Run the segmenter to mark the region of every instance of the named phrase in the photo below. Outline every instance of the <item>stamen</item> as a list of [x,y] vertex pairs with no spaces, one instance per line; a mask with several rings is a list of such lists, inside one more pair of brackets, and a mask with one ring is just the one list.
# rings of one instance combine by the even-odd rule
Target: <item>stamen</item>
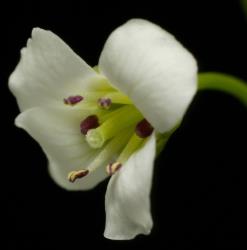
[[112,175],[116,173],[122,166],[122,164],[118,162],[114,162],[116,163],[111,163],[107,165],[106,170],[109,175]]
[[94,148],[98,148],[102,147],[105,141],[115,136],[127,127],[131,126],[141,119],[143,118],[142,114],[136,109],[131,105],[126,105],[118,110],[120,110],[119,112],[115,112],[113,116],[112,116],[96,129],[90,130],[90,133],[87,134],[86,139],[89,145]]
[[122,92],[117,91],[113,91],[108,93],[102,98],[107,99],[105,98],[111,99],[111,102],[117,104],[133,104],[133,103],[126,95],[121,93]]
[[121,153],[117,160],[117,162],[121,162],[123,165],[135,151],[141,147],[145,140],[145,139],[142,138],[136,135],[136,133],[134,133]]
[[106,109],[109,109],[112,103],[111,99],[109,98],[100,98],[99,97],[98,102],[99,107]]
[[80,102],[84,99],[82,96],[78,95],[74,96],[69,96],[68,98],[64,98],[64,104],[69,105],[74,105]]
[[153,131],[153,128],[149,122],[145,119],[144,119],[138,123],[136,127],[135,131],[138,136],[142,138],[145,138],[151,135]]
[[[133,102],[125,95],[120,92],[115,90],[108,84],[106,84],[106,86],[102,89],[95,89],[95,91],[89,91],[83,92],[83,100],[86,102],[90,102],[94,103],[98,101],[99,101],[99,99],[105,100],[109,100],[110,98],[111,103],[118,104],[133,104]],[[65,99],[64,100],[65,104],[72,104],[70,103],[71,101],[73,105],[74,100],[77,101],[77,97],[80,97],[78,96],[71,96]],[[101,108],[101,103],[99,103],[99,104]],[[101,86],[104,85],[102,82]]]
[[114,162],[116,157],[116,155],[118,155],[124,147],[130,138],[131,135],[134,128],[133,127],[125,129],[122,133],[121,133],[112,139],[105,145],[97,156],[90,164],[87,168],[90,172],[90,173],[96,170],[97,168],[102,167],[103,167],[106,162]]
[[128,142],[115,162],[113,163],[108,164],[106,168],[106,173],[107,171],[108,175],[112,175],[118,171],[122,166],[131,156],[137,150],[142,146],[145,141],[145,139],[141,138],[134,133]]
[[77,179],[85,177],[87,174],[88,176],[89,170],[80,170],[78,171],[73,171],[68,174],[68,180],[73,183],[73,181],[74,183],[76,179],[77,181]]
[[98,127],[99,127],[99,123],[98,118],[96,115],[91,115],[89,116],[83,120],[80,124],[80,129],[82,134],[85,135],[87,134],[89,130],[94,129]]

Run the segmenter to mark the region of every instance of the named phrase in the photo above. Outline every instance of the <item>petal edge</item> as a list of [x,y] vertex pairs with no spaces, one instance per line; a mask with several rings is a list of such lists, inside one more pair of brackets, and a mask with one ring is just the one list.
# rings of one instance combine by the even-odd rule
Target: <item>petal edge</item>
[[135,238],[139,234],[149,234],[153,225],[150,208],[150,193],[152,181],[153,163],[155,155],[155,135],[153,134],[141,149],[135,153],[111,179],[108,185],[105,199],[106,213],[106,225],[104,235],[106,238],[116,240],[127,240]]

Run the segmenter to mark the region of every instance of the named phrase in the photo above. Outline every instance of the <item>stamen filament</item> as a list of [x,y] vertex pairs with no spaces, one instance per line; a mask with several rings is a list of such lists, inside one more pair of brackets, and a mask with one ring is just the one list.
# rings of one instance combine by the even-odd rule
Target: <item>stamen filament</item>
[[91,172],[94,171],[103,164],[110,161],[110,160],[114,160],[114,159],[119,152],[120,151],[121,151],[128,141],[129,140],[134,128],[132,127],[123,131],[122,133],[115,137],[111,140],[106,145],[100,152],[93,162],[91,162],[87,169]]
[[108,91],[90,91],[83,93],[84,101],[85,102],[97,102],[97,100],[103,96],[107,95],[108,93]]
[[134,133],[130,139],[128,143],[124,149],[119,156],[117,160],[117,162],[121,163],[122,164],[126,162],[129,158],[137,149],[141,147],[145,140],[145,139],[140,137]]
[[131,100],[125,95],[120,92],[116,91],[89,91],[91,92],[87,92],[83,93],[84,103],[87,102],[95,102],[97,103],[100,98],[107,99],[111,99],[111,102],[117,104],[133,104]]
[[103,98],[107,98],[111,99],[111,102],[117,104],[133,104],[133,102],[125,95],[120,92],[110,92],[104,96],[103,97]]
[[99,118],[100,124],[104,123],[106,120],[110,119],[116,115],[117,114],[121,112],[122,112],[122,107],[120,108],[118,108],[114,110],[102,113],[102,114]]
[[129,158],[137,149],[141,147],[145,140],[145,139],[140,137],[135,133],[134,133],[121,153],[115,162],[111,163],[106,166],[106,173],[107,171],[108,175],[112,175],[116,173]]

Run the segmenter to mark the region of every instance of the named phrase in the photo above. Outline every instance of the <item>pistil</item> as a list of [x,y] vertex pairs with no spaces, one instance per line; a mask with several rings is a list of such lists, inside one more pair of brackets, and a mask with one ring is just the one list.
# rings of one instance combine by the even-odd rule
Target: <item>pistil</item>
[[[106,144],[106,145],[95,158],[90,164],[89,166],[80,170],[70,172],[68,175],[68,180],[71,182],[75,182],[77,179],[82,178],[98,169],[100,167],[104,167],[105,162],[114,161],[114,159],[120,152],[124,147],[130,138],[132,132],[134,128],[132,126],[132,129],[127,129],[123,131],[124,132],[115,137]],[[114,168],[114,165],[112,168],[112,172],[117,168],[116,164]]]
[[100,166],[101,166],[107,162],[115,160],[117,155],[121,152],[128,141],[130,139],[132,131],[133,131],[133,127],[130,129],[126,129],[122,131],[123,132],[119,134],[110,140],[104,147],[100,152],[93,162],[91,162],[87,169],[91,172],[95,170]]
[[113,137],[119,133],[124,129],[134,124],[143,119],[142,114],[136,109],[131,105],[125,105],[124,107],[120,108],[119,112],[117,112],[112,116],[108,119],[100,126],[98,128],[89,130],[87,134],[86,135],[86,139],[89,145],[93,148],[98,148],[102,147],[107,140]]

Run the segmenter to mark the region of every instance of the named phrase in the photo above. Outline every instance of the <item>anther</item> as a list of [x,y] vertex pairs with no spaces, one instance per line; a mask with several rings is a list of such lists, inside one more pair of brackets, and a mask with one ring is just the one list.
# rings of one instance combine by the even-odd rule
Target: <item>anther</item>
[[145,119],[143,119],[143,120],[139,122],[136,126],[135,131],[138,136],[142,138],[145,138],[151,135],[153,131],[153,128],[149,122]]
[[89,130],[92,129],[97,128],[99,125],[98,117],[95,115],[91,115],[89,116],[83,120],[80,124],[80,129],[82,134],[85,135],[86,135]]
[[107,165],[106,170],[106,172],[109,174],[107,175],[112,175],[116,173],[122,166],[122,164],[118,162],[114,162],[116,163],[111,163]]
[[64,104],[69,105],[74,105],[82,101],[83,99],[83,97],[79,95],[75,95],[77,96],[69,96],[68,98],[64,98]]
[[111,99],[110,98],[106,98],[102,97],[103,98],[99,98],[98,101],[98,106],[104,109],[109,109],[112,103]]
[[80,170],[78,171],[73,171],[68,174],[68,180],[73,183],[73,181],[74,183],[76,179],[77,181],[77,179],[85,177],[87,174],[88,176],[89,170]]

